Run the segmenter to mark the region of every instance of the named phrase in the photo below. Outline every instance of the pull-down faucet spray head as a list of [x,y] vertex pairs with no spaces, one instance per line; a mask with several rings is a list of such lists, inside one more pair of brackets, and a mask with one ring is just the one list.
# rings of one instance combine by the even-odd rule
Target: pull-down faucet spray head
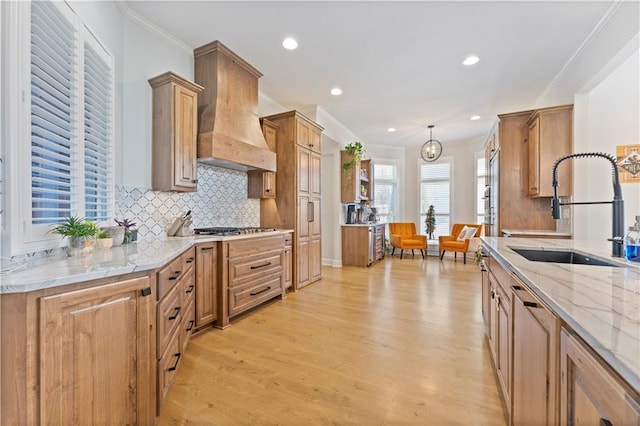
[[[560,206],[564,205],[581,204],[612,204],[612,238],[608,240],[612,241],[612,256],[617,257],[622,257],[622,245],[624,233],[624,205],[623,201],[618,168],[615,157],[605,153],[589,152],[587,153],[577,153],[564,156],[560,158],[554,163],[553,170],[552,182],[554,194],[552,200],[551,206],[553,219],[560,219]],[[561,203],[558,196],[558,174],[557,170],[560,163],[571,158],[584,158],[587,157],[599,157],[607,160],[611,163],[614,197],[612,202],[577,202]]]

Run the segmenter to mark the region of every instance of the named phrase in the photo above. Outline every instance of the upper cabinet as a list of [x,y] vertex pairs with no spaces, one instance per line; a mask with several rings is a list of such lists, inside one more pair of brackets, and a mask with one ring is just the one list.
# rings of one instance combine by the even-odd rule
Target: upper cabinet
[[[248,171],[248,198],[276,198],[276,173],[274,172],[256,170]],[[265,118],[260,119],[263,134],[266,142],[269,148],[272,152],[276,152],[276,138],[278,125]]]
[[352,164],[346,168],[343,166],[350,163],[353,157],[348,152],[343,150],[341,153],[341,203],[358,203],[362,202],[373,201],[374,188],[373,187],[373,161],[369,159],[362,160],[358,163]]
[[159,191],[170,191],[193,192],[197,190],[197,98],[203,87],[189,81],[171,72],[167,72],[148,81],[153,89],[152,168],[152,190]]
[[[528,131],[527,146],[528,164],[527,195],[534,197],[553,197],[552,171],[555,161],[561,157],[572,153],[572,125],[573,105],[561,106],[536,110],[528,120]],[[558,170],[558,196],[572,196],[572,163],[565,163]]]

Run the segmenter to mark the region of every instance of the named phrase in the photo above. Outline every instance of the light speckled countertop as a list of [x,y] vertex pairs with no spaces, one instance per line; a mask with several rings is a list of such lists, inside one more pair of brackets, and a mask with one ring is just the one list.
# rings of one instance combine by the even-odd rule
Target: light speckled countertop
[[[485,248],[506,268],[512,272],[520,279],[611,366],[640,394],[640,264],[628,262],[624,259],[611,257],[611,243],[603,241],[563,240],[524,238],[508,238],[482,237]],[[537,262],[529,261],[510,248],[546,248],[565,250],[571,249],[621,264],[622,267],[614,267]]]
[[196,243],[261,237],[292,232],[290,229],[268,232],[229,236],[205,236],[169,237],[148,241],[140,241],[130,244],[125,244],[106,250],[95,249],[91,254],[68,257],[61,252],[57,255],[42,258],[16,265],[10,272],[0,274],[0,294],[9,293],[21,293],[118,275],[150,270],[162,267],[177,256]]

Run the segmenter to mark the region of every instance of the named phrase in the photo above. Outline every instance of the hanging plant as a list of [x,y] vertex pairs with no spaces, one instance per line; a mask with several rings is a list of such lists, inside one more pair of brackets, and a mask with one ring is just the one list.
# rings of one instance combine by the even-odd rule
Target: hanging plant
[[364,148],[361,142],[355,141],[345,146],[345,150],[350,156],[349,160],[342,164],[343,172],[346,174],[354,167],[359,164],[364,154]]

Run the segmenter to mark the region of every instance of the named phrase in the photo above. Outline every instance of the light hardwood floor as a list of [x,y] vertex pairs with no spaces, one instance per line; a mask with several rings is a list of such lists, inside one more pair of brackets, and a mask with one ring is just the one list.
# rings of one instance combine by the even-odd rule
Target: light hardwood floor
[[481,276],[477,265],[446,257],[442,263],[435,256],[423,261],[419,255],[388,258],[370,268],[323,268],[323,280],[234,320],[228,329],[207,331],[192,338],[159,421],[159,425],[314,425],[318,424],[355,425],[505,425],[504,414],[484,332],[481,310]]

